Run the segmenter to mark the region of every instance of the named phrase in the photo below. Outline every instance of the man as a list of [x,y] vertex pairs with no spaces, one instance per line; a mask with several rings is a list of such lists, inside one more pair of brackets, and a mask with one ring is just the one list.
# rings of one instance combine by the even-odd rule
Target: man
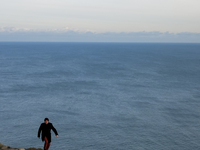
[[38,131],[38,138],[40,138],[40,134],[42,130],[42,141],[45,141],[44,146],[44,150],[48,150],[50,146],[51,140],[51,129],[53,130],[57,138],[58,136],[58,135],[57,131],[52,124],[53,123],[50,123],[48,118],[45,118],[44,121],[45,122],[41,124]]

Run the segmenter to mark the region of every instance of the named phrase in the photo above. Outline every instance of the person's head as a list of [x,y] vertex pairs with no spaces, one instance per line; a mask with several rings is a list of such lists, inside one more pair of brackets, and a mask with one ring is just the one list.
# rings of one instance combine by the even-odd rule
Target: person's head
[[44,121],[47,125],[49,123],[49,119],[47,118],[45,118]]

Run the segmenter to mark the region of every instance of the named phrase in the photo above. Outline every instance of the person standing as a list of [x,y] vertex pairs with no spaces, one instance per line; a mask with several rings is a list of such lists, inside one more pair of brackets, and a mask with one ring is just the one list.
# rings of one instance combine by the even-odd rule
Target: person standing
[[57,131],[54,127],[52,123],[50,123],[48,118],[45,118],[44,121],[45,122],[41,124],[38,130],[38,138],[40,138],[40,134],[42,130],[42,141],[45,141],[44,146],[44,150],[48,150],[50,146],[51,140],[51,131],[52,129],[55,134],[57,138],[58,136],[58,135]]

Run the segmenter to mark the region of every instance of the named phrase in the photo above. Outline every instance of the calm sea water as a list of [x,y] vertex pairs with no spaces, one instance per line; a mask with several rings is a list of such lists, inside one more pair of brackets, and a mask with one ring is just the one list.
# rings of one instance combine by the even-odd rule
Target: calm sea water
[[13,147],[20,147],[27,148],[32,147],[43,148],[43,143],[37,137],[37,131],[39,126],[43,121],[47,116],[59,133],[59,137],[57,139],[52,131],[52,137],[51,150],[200,150],[200,44],[148,44],[108,43],[0,43],[0,142]]

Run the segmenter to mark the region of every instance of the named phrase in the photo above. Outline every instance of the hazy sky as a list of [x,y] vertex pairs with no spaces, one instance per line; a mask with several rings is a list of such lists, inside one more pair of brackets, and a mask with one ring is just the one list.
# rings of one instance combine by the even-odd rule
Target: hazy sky
[[148,32],[152,32],[156,31],[161,32],[178,33],[185,32],[200,33],[200,0],[0,0],[0,32],[11,31],[13,32],[18,31],[24,32],[28,31],[32,31],[36,32],[43,31],[65,32],[69,31],[84,32],[90,31],[95,33],[116,32],[118,33],[123,32],[139,32],[143,31]]
[[103,32],[123,32],[154,31],[167,32],[165,31],[174,32],[200,32],[200,0],[72,0],[5,0],[1,0],[0,11],[0,27],[8,27],[23,28],[27,29],[44,30],[67,29],[84,31]]

